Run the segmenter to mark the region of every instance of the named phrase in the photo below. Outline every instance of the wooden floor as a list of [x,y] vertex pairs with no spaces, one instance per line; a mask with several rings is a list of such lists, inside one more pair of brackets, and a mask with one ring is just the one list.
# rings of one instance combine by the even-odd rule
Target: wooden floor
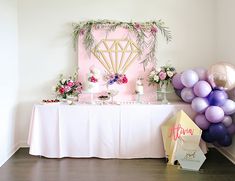
[[7,161],[0,169],[0,181],[67,181],[235,181],[235,166],[223,156],[215,149],[211,149],[207,155],[207,158],[200,171],[198,172],[187,171],[179,169],[178,166],[167,166],[164,159],[133,159],[129,160],[111,159],[106,160],[94,158],[86,159],[74,159],[70,158],[56,159],[50,159],[28,155],[29,150],[26,148],[22,148],[15,153],[10,160]]

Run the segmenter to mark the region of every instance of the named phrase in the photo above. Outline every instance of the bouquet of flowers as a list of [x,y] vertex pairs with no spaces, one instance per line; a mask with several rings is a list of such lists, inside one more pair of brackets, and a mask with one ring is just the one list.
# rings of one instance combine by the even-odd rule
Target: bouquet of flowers
[[115,83],[121,84],[125,84],[129,81],[128,80],[125,74],[106,74],[104,77],[104,78],[108,85],[111,85]]
[[82,83],[77,80],[77,73],[74,74],[74,75],[67,78],[64,78],[63,74],[60,75],[59,80],[55,88],[55,91],[57,95],[57,97],[60,97],[64,99],[67,99],[68,96],[79,96],[77,95],[81,94],[82,88]]
[[167,66],[163,66],[159,68],[154,68],[151,70],[149,76],[148,74],[148,79],[149,85],[152,85],[157,84],[161,86],[166,85],[166,86],[170,83],[171,83],[173,77],[176,72],[174,67],[173,67],[169,65],[165,65]]

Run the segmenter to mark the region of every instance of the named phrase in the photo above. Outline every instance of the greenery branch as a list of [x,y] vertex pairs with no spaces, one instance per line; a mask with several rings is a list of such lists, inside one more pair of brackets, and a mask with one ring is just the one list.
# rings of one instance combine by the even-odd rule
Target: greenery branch
[[155,57],[156,41],[157,37],[156,39],[157,32],[159,32],[160,31],[163,36],[166,40],[167,42],[171,41],[172,37],[169,28],[165,26],[165,23],[161,20],[155,21],[141,22],[143,23],[135,22],[123,22],[119,21],[101,20],[93,21],[95,20],[92,20],[88,21],[84,21],[77,23],[73,23],[73,31],[74,47],[76,48],[79,37],[79,36],[83,36],[83,43],[86,49],[87,49],[90,53],[95,46],[94,43],[95,41],[92,32],[93,29],[103,29],[107,31],[108,34],[111,31],[115,31],[117,27],[121,27],[127,29],[135,34],[136,36],[137,43],[140,49],[140,55],[145,49],[147,44],[146,39],[148,39],[150,35],[151,36],[153,37],[153,41],[149,50],[144,59],[141,63],[143,63],[144,68],[146,67],[148,63],[153,62],[157,59]]

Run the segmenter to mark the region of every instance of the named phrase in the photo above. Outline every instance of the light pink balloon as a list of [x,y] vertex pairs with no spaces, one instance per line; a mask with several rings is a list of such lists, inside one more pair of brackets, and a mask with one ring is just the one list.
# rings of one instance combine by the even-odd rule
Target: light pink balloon
[[231,116],[224,116],[224,118],[221,122],[227,127],[229,127],[232,123],[233,122]]
[[198,75],[199,77],[199,80],[207,80],[207,70],[206,69],[201,67],[198,67],[193,69]]

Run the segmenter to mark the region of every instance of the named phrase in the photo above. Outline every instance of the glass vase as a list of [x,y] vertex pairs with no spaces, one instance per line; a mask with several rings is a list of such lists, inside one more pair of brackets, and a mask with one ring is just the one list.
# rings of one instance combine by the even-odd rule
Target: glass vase
[[157,92],[157,99],[159,102],[160,100],[162,104],[169,104],[169,102],[167,98],[167,93],[168,93],[167,89],[167,85],[165,84],[163,84],[159,86],[159,90]]

